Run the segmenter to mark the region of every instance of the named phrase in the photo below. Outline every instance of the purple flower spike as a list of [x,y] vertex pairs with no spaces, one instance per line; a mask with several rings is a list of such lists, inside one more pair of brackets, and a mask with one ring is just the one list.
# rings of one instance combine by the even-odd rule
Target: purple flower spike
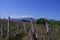
[[10,21],[10,15],[8,18],[8,21]]

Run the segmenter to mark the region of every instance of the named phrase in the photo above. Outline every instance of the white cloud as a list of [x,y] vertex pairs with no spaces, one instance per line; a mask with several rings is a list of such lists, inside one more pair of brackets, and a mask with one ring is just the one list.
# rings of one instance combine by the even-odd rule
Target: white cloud
[[9,16],[12,18],[20,18],[20,16]]
[[21,18],[30,17],[34,17],[30,15],[31,16],[27,15],[23,15],[25,16],[10,16],[10,18]]
[[47,18],[44,16],[40,16],[40,18]]
[[30,17],[34,17],[30,15],[31,16],[27,15],[23,15],[25,16],[21,16],[21,18]]

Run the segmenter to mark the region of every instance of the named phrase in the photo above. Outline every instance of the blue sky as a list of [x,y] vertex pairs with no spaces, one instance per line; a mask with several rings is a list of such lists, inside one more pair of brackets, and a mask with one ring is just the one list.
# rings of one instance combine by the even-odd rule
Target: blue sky
[[0,0],[0,17],[5,18],[7,18],[9,16],[17,18],[25,17],[29,16],[28,17],[32,16],[34,18],[38,18],[45,17],[43,18],[51,19],[60,20],[60,0]]

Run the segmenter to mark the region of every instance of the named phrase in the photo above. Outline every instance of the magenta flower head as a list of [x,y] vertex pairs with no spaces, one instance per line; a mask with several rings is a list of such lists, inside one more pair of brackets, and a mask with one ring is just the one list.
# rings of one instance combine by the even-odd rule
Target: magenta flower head
[[10,17],[9,15],[8,20],[10,23]]
[[45,24],[47,27],[48,25],[47,20]]
[[29,34],[32,35],[32,30],[29,30]]
[[14,36],[16,36],[16,30],[14,33]]
[[0,24],[0,28],[3,28],[2,24],[1,26]]
[[30,17],[30,21],[32,21],[32,17]]
[[16,22],[16,26],[17,25],[20,23]]
[[48,22],[46,21],[45,25],[46,27],[46,32],[49,32]]

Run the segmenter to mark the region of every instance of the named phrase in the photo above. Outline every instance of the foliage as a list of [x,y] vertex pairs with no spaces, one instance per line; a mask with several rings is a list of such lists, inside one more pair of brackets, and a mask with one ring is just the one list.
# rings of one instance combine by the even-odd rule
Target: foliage
[[[51,36],[50,36],[53,39],[53,38],[56,35],[55,39],[56,38],[56,40],[57,40],[57,36],[59,38],[60,37],[60,32],[59,31],[60,31],[60,21],[55,21],[55,20],[48,20],[50,31],[51,34],[50,34]],[[45,32],[44,31],[45,31],[45,26],[44,26],[45,22],[47,19],[44,18],[40,18],[36,20],[36,23],[34,23],[34,27],[35,27],[35,29],[38,29],[39,32],[39,35],[40,35],[40,40],[42,37],[41,37],[42,35],[45,36]],[[22,40],[23,38],[25,40],[24,37],[27,36],[24,33],[23,25],[22,24],[19,24],[19,29],[21,29],[19,30],[21,32],[17,36],[13,36],[14,34],[13,35],[12,34],[10,36],[13,36],[13,37],[10,38],[10,40]],[[0,26],[2,24],[5,27],[3,29],[4,30],[4,33],[7,33],[6,29],[7,30],[7,24],[8,23],[7,20],[5,19],[2,21],[2,20],[0,20]],[[10,21],[10,29],[12,33],[13,31],[15,31],[14,29],[17,29],[15,28],[16,27],[16,23],[12,21]],[[27,32],[30,30],[31,26],[30,22],[28,22],[26,28],[27,28]],[[56,28],[58,30],[58,32],[57,31],[55,31]],[[0,36],[1,40],[3,40],[3,38],[2,38]],[[40,24],[43,24],[43,25],[40,25]],[[36,24],[36,23],[38,23]],[[54,33],[52,34],[52,33]],[[53,34],[55,34],[53,35]],[[39,25],[38,24],[39,24]],[[54,30],[53,29],[54,29]],[[52,35],[51,34],[52,34]]]
[[45,23],[47,19],[43,18],[40,18],[36,20],[37,25],[38,24],[42,24],[45,25]]

